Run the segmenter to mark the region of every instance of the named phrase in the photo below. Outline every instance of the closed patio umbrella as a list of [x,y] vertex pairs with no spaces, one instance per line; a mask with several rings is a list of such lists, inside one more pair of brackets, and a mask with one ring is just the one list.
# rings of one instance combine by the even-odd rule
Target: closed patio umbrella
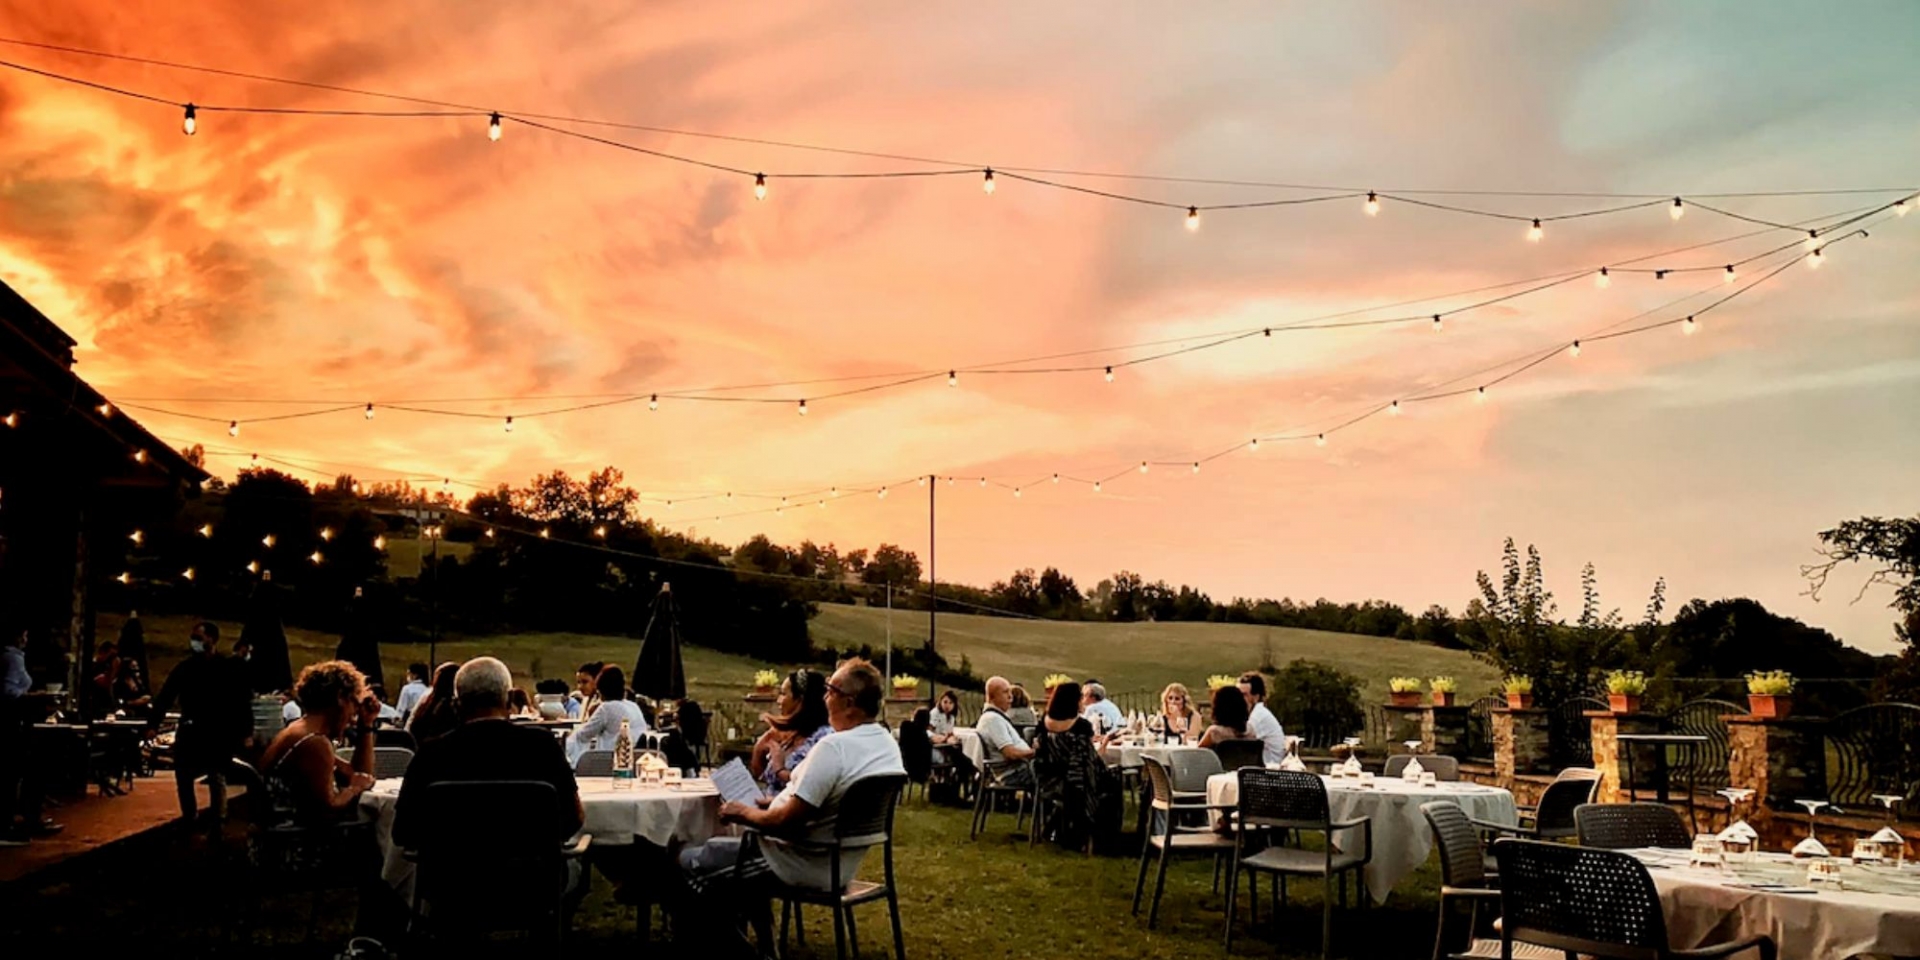
[[686,682],[677,617],[669,582],[663,584],[652,605],[632,677],[632,687],[635,692],[658,701],[677,701],[686,698]]
[[252,646],[251,660],[246,664],[246,675],[255,694],[291,689],[292,676],[287,638],[281,618],[282,590],[271,581],[269,573],[258,585],[252,595],[247,616],[239,638]]

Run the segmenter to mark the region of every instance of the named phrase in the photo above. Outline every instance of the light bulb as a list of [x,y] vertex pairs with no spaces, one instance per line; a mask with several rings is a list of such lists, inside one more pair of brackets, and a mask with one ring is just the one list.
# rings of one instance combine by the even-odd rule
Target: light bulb
[[387,544],[387,543],[383,535],[376,535],[373,541],[373,547],[377,550],[384,550]]
[[1093,486],[1094,492],[1098,493],[1102,491],[1102,481],[1095,481]]
[[1807,261],[1810,268],[1816,269],[1824,264],[1823,248],[1817,247],[1807,256]]
[[1690,336],[1697,332],[1697,324],[1694,316],[1687,316],[1682,325],[1683,334]]
[[753,191],[757,200],[765,200],[768,194],[768,189],[764,173],[756,173]]
[[1139,467],[1139,472],[1143,474],[1147,473],[1149,470],[1149,465],[1147,461],[1142,461]]
[[316,565],[321,563],[323,559],[323,554],[318,550],[316,550],[309,555],[308,559]]
[[1569,355],[1572,357],[1578,357],[1581,352],[1581,342],[1575,339],[1570,346],[1569,351]]
[[238,437],[240,430],[239,425],[237,421],[230,421],[228,432],[230,437]]
[[607,529],[603,524],[595,528],[594,533],[596,537],[603,539],[607,536]]
[[136,546],[143,544],[144,540],[144,532],[138,529],[134,529],[129,535],[129,540]]
[[1486,388],[1482,386],[1476,390],[1475,401],[1477,403],[1485,403],[1487,396]]
[[1681,197],[1675,197],[1672,205],[1669,209],[1671,219],[1678,221],[1685,215],[1685,207]]
[[210,538],[213,533],[213,526],[210,524],[203,524],[197,531],[203,538]]
[[373,419],[375,415],[373,403],[368,403],[365,408],[364,414],[364,418],[369,421]]
[[951,487],[953,486],[955,481],[954,477],[949,476],[946,480],[948,486]]
[[275,545],[277,537],[273,534],[269,533],[264,536],[261,542],[266,548],[271,548]]
[[1443,322],[1441,314],[1435,314],[1432,318],[1431,328],[1436,332],[1440,332],[1443,328]]
[[484,530],[484,536],[488,539],[493,539],[495,536],[495,530],[490,527]]
[[246,568],[251,573],[258,573],[260,570],[260,564],[256,561],[250,561]]
[[1256,437],[1251,439],[1249,445],[1249,449],[1258,452],[1260,440]]
[[724,498],[730,502],[733,500],[733,495],[731,491],[727,491]]
[[260,460],[258,453],[254,453],[250,455],[250,465],[254,467],[258,467]]
[[130,574],[126,572],[122,572],[114,578],[116,581],[124,585],[130,583]]
[[979,480],[979,486],[983,488],[987,485],[987,478],[981,477]]
[[803,399],[799,401],[798,410],[799,415],[804,416],[808,414],[808,406],[806,400]]
[[666,500],[665,505],[670,512],[674,507],[673,500]]
[[194,104],[188,102],[184,107],[184,113],[182,125],[182,130],[185,135],[192,136],[197,132],[197,123],[196,108]]
[[990,196],[995,192],[995,184],[994,173],[991,168],[984,169],[983,191]]
[[550,528],[543,527],[539,532],[539,536],[544,539],[550,539]]
[[1195,475],[1200,472],[1200,463],[1195,461],[1192,465],[1192,471]]
[[504,432],[510,433],[513,432],[514,426],[514,420],[512,416],[506,416],[504,424]]
[[1366,214],[1370,216],[1377,216],[1380,210],[1380,206],[1377,195],[1374,191],[1368,191],[1367,198],[1364,207]]
[[333,535],[333,531],[328,527],[322,527],[318,534],[323,541],[330,541]]
[[887,488],[883,486],[878,489],[877,497],[880,499],[884,499],[887,495]]
[[194,579],[195,575],[194,568],[189,567],[182,571],[182,578],[190,581]]
[[948,387],[957,387],[958,382],[957,377],[957,371],[950,370],[947,381]]
[[1198,209],[1194,206],[1189,206],[1185,222],[1186,228],[1190,231],[1198,231],[1200,224],[1200,217]]
[[1021,495],[1021,490],[1019,487],[1015,487],[1013,491],[1013,496],[1016,498],[1020,498],[1022,494]]
[[1596,276],[1595,281],[1596,288],[1603,289],[1607,288],[1610,284],[1610,280],[1608,268],[1602,266]]
[[1723,276],[1726,283],[1732,283],[1736,279],[1737,273],[1735,267],[1730,264],[1726,266]]
[[1054,473],[1051,478],[1053,483],[1057,485],[1060,481],[1060,476],[1058,473]]
[[502,120],[501,115],[497,112],[490,113],[488,136],[491,141],[500,141],[502,134]]
[[4,419],[4,424],[9,428],[17,427],[19,420],[19,415],[17,411],[13,411],[8,413]]
[[1911,203],[1909,199],[1901,199],[1893,204],[1892,211],[1899,217],[1907,216]]
[[1817,230],[1809,230],[1807,238],[1802,242],[1804,248],[1810,251],[1817,248],[1820,244],[1819,233]]
[[1531,225],[1527,234],[1527,239],[1532,242],[1538,242],[1543,239],[1544,233],[1541,221],[1536,218],[1532,220]]
[[927,477],[923,476],[917,478],[917,485],[923,488],[926,486],[927,481]]
[[1316,446],[1321,447],[1325,447],[1327,444],[1327,439],[1324,433],[1322,433],[1317,435],[1316,440]]
[[104,401],[96,407],[96,408],[101,417],[108,418],[112,416],[114,411],[113,405],[109,402]]
[[659,402],[657,394],[650,395],[648,407],[650,411],[657,411],[659,407]]
[[136,463],[141,464],[147,463],[148,455],[145,449],[139,449],[134,452],[133,459]]
[[442,488],[442,492],[445,493],[450,491],[450,478],[443,478]]
[[830,487],[830,496],[836,498],[838,497],[837,487]]
[[1400,402],[1397,400],[1391,402],[1389,410],[1390,415],[1398,416],[1401,412]]
[[819,501],[818,506],[824,510],[827,506],[827,501],[823,499]]
[[1115,379],[1113,367],[1109,365],[1105,369],[1105,381],[1111,383]]

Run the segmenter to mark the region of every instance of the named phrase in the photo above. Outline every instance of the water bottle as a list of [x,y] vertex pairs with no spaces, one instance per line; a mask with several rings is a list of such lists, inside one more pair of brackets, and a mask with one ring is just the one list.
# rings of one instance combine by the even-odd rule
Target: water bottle
[[635,772],[635,758],[629,720],[622,720],[613,751],[612,789],[632,789],[634,784]]

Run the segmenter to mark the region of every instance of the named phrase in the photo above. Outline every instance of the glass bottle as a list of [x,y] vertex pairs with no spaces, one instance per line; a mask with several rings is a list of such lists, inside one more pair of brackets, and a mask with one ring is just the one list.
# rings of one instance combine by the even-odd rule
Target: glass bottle
[[634,785],[635,769],[635,756],[630,728],[630,721],[622,720],[613,751],[612,788],[617,789],[629,789]]

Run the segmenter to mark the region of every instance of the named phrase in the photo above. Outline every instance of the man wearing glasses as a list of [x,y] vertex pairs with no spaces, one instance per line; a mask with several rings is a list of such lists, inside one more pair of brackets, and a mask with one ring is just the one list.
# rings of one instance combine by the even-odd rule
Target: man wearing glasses
[[[884,681],[879,671],[861,658],[843,662],[827,683],[826,704],[833,733],[817,742],[780,794],[751,805],[729,801],[719,810],[722,821],[747,824],[763,832],[830,842],[838,803],[852,784],[869,776],[905,773],[897,742],[878,721],[883,707]],[[742,859],[740,838],[717,838],[682,852],[680,861],[693,895],[685,905],[691,916],[675,925],[676,936],[698,937],[715,930],[723,943],[751,951],[737,922],[741,914],[765,897],[757,885],[769,875],[788,885],[827,891],[831,885],[832,853],[799,850],[777,843],[760,845],[757,856]],[[853,878],[865,851],[849,851],[842,859],[840,877]]]

